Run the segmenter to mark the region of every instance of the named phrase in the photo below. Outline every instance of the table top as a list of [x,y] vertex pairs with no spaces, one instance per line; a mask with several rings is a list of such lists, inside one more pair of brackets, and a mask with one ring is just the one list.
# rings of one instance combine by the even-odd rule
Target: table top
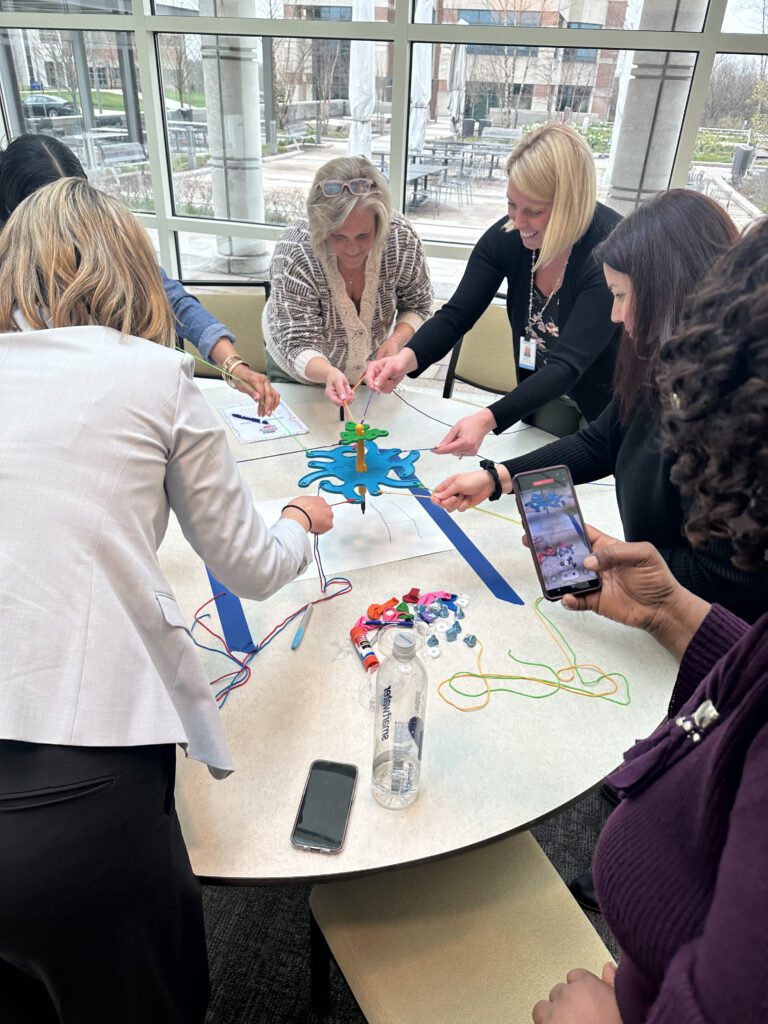
[[[545,610],[574,648],[578,660],[627,675],[632,699],[629,707],[528,683],[540,700],[504,692],[494,693],[485,709],[464,714],[442,701],[437,684],[456,670],[476,671],[476,652],[463,643],[441,643],[441,657],[425,660],[429,676],[421,793],[411,808],[398,811],[382,808],[370,795],[373,715],[357,702],[362,670],[347,631],[368,606],[419,587],[422,592],[442,589],[469,596],[464,626],[484,643],[483,670],[507,675],[519,670],[507,655],[560,666],[565,662],[533,608],[540,593],[530,554],[520,543],[521,527],[472,510],[457,517],[461,527],[524,599],[522,607],[497,600],[455,549],[351,571],[352,593],[316,606],[303,643],[295,653],[289,649],[294,630],[287,630],[252,660],[252,680],[232,693],[221,712],[237,769],[232,776],[216,782],[203,764],[179,757],[177,805],[193,868],[199,876],[226,881],[305,882],[375,871],[441,856],[526,828],[584,794],[621,761],[622,753],[663,719],[676,672],[674,661],[644,633],[547,603]],[[294,850],[290,835],[310,763],[317,758],[355,763],[360,771],[344,849],[334,856]],[[375,396],[365,420],[390,431],[386,446],[423,447],[439,442],[447,430],[428,415],[451,424],[470,411],[465,404],[420,391],[401,391],[413,409],[394,396]],[[299,492],[295,482],[305,472],[306,456],[290,438],[242,446],[228,431],[233,451],[248,482],[256,500],[289,498]],[[159,557],[188,622],[211,593],[203,565],[184,540],[173,516]],[[319,388],[281,385],[284,399],[311,430],[300,439],[308,446],[334,443],[338,439],[339,416]],[[264,603],[242,602],[255,641],[302,604],[320,596],[317,579],[293,582]],[[613,487],[604,482],[577,488],[585,519],[621,537]],[[516,425],[505,435],[485,439],[482,456],[499,459],[534,449],[552,438],[536,429]],[[477,462],[423,452],[417,465],[420,480],[432,487],[453,472],[475,468]],[[243,397],[215,385],[204,391],[212,407],[239,404]],[[490,507],[505,516],[517,517],[513,498],[505,498]],[[226,670],[214,655],[202,654],[212,680]],[[358,414],[367,396],[364,389],[350,411]],[[290,455],[266,459],[262,456],[295,451]]]
[[410,163],[406,169],[406,183],[410,183],[423,177],[447,171],[447,164]]

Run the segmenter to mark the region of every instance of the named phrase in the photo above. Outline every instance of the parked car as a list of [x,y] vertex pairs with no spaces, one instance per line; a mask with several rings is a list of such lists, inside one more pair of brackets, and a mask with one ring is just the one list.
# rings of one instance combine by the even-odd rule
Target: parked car
[[55,117],[71,115],[76,115],[78,111],[73,104],[57,96],[43,93],[34,93],[23,98],[21,102],[25,114],[30,117]]

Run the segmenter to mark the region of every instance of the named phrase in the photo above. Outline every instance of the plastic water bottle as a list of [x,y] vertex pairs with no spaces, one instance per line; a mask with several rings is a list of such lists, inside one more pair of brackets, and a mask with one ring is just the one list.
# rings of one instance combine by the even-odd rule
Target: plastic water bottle
[[418,638],[412,633],[398,632],[394,639],[392,654],[381,663],[376,682],[375,735],[372,782],[372,791],[375,799],[385,807],[397,809],[409,806],[418,797],[427,692],[427,672],[417,653]]

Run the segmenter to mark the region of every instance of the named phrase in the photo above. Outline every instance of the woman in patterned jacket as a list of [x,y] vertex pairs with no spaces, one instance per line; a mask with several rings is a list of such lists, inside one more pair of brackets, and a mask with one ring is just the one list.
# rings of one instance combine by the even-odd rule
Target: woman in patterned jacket
[[287,228],[277,244],[271,266],[272,291],[263,316],[268,371],[272,380],[322,384],[330,400],[339,406],[353,399],[353,388],[364,374],[368,360],[396,354],[431,314],[433,293],[423,249],[415,231],[404,217],[392,212],[387,182],[370,161],[362,157],[343,157],[329,161],[316,172],[307,203],[307,217]]

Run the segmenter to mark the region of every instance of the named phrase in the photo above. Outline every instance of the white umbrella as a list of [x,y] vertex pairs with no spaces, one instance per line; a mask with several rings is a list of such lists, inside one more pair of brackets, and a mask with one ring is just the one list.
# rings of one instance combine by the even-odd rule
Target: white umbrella
[[[426,133],[427,113],[432,91],[432,44],[414,44],[413,49],[411,75],[409,129],[408,148],[411,153],[422,152]],[[415,23],[431,24],[433,19],[433,0],[417,0],[414,18]]]
[[[371,157],[372,143],[371,120],[374,112],[376,75],[375,42],[371,41],[353,40],[350,46],[349,95],[351,122],[347,151],[349,155]],[[375,18],[375,0],[353,0],[352,9],[353,22],[373,22]]]
[[[461,135],[466,93],[466,44],[457,44],[452,45],[449,68],[448,83],[449,94],[448,103],[452,129],[455,135]],[[461,18],[457,24],[466,24]]]

